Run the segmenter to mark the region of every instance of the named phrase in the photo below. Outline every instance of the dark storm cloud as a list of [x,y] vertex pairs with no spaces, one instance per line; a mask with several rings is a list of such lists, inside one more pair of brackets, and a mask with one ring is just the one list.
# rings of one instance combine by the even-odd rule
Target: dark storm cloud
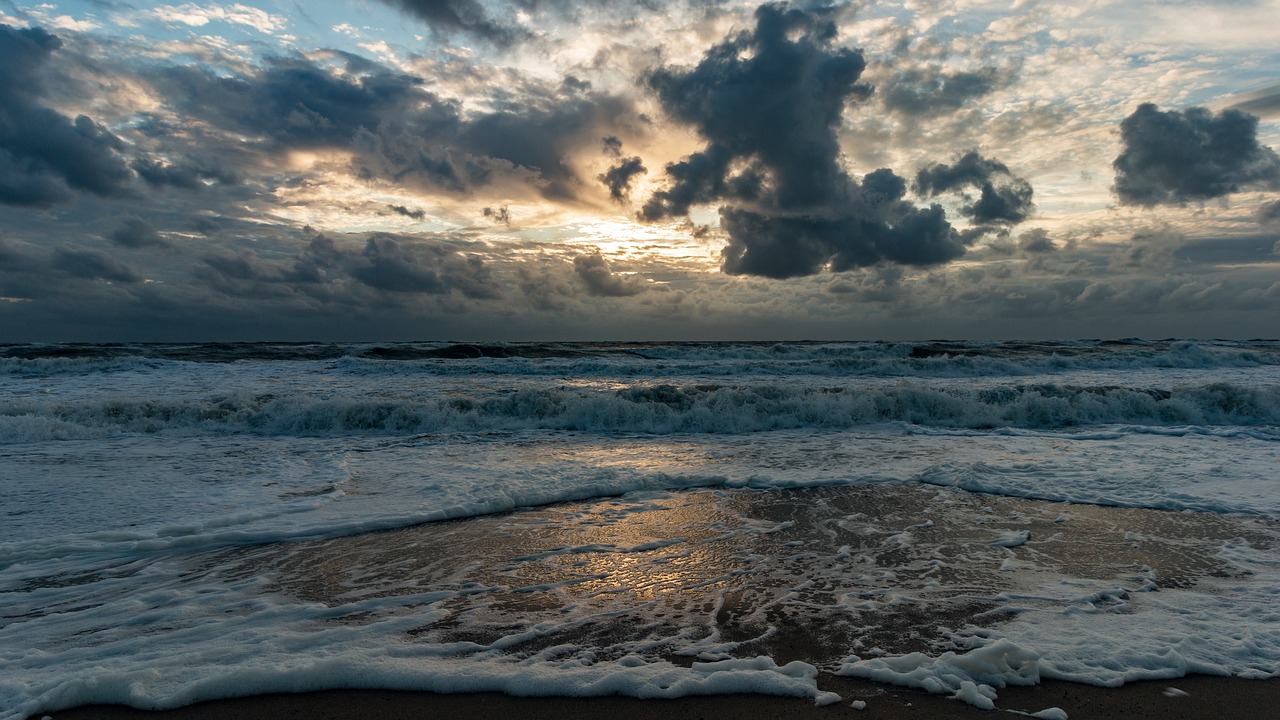
[[[707,150],[693,155],[673,173],[680,185],[699,186],[698,196],[726,194],[715,184],[725,182],[735,161],[757,161],[771,176],[775,200],[782,208],[816,206],[836,200],[847,187],[846,177],[838,162],[839,150],[835,129],[839,126],[845,102],[866,92],[857,82],[866,65],[860,51],[831,47],[837,28],[826,10],[807,11],[780,4],[759,7],[754,31],[737,33],[709,50],[697,66],[689,70],[661,68],[650,74],[649,83],[670,115],[695,126],[709,144]],[[653,200],[659,209],[668,196],[658,193]]]
[[57,37],[40,28],[17,29],[0,23],[0,203],[42,207],[70,199],[72,190],[81,190],[101,196],[121,195],[133,176],[120,154],[123,149],[122,141],[90,118],[83,115],[70,119],[42,103],[45,90],[42,70],[62,44]]
[[149,158],[137,158],[131,163],[131,167],[144,182],[153,187],[168,186],[188,190],[199,190],[206,187],[206,181],[214,181],[225,184],[236,184],[240,178],[234,173],[218,168],[202,168],[185,162],[178,164],[163,163]]
[[497,299],[502,296],[497,279],[495,278],[489,265],[480,256],[455,254],[443,263],[445,282],[470,299]]
[[40,284],[39,280],[32,281],[42,273],[45,262],[20,249],[0,236],[0,279],[3,283],[0,287],[0,295],[6,295],[11,296],[15,294],[15,288],[22,286],[30,288],[30,293],[34,295]]
[[899,265],[880,265],[866,270],[859,274],[843,275],[826,287],[826,292],[837,295],[850,296],[858,302],[894,302],[902,298],[905,291],[902,281],[905,274]]
[[496,223],[509,226],[512,219],[509,210],[505,205],[497,208],[487,207],[483,208],[482,215],[486,218]]
[[609,188],[611,197],[614,201],[624,202],[629,198],[632,180],[636,176],[647,172],[639,156],[623,159],[617,164],[604,173],[599,175],[598,179]]
[[1255,216],[1259,224],[1265,227],[1270,227],[1280,229],[1280,200],[1276,200],[1264,204],[1257,209]]
[[349,304],[367,304],[374,295],[357,293],[352,289],[361,287],[386,295],[441,295],[456,291],[467,298],[488,299],[500,297],[500,288],[482,257],[462,253],[446,243],[376,232],[365,238],[363,248],[343,247],[326,235],[317,234],[292,258],[268,261],[249,251],[211,253],[204,256],[197,274],[206,278],[215,288],[228,295],[263,296],[278,294],[275,285],[289,285],[299,292],[329,301],[340,301]]
[[1144,229],[1134,233],[1127,244],[1123,246],[1110,257],[1109,264],[1112,269],[1144,269],[1160,271],[1167,271],[1173,263],[1174,255],[1187,241],[1185,234],[1176,230],[1162,227],[1158,228]]
[[580,79],[572,75],[565,76],[561,83],[561,89],[565,92],[572,94],[591,91],[592,85],[590,81]]
[[666,167],[670,187],[653,195],[639,213],[647,221],[686,214],[694,204],[728,200],[720,209],[721,225],[730,237],[722,268],[727,273],[784,278],[871,265],[882,261],[925,266],[953,259],[965,251],[963,242],[946,220],[940,205],[921,210],[903,199],[907,183],[889,169],[876,170],[857,183],[844,170],[836,134],[847,102],[866,97],[871,90],[858,82],[866,64],[860,51],[835,46],[835,9],[808,9],[781,3],[758,7],[754,30],[736,33],[707,51],[700,63],[691,69],[659,68],[647,79],[669,116],[694,126],[707,143],[706,148]]
[[351,147],[357,152],[358,175],[363,179],[386,177],[396,182],[461,193],[469,192],[473,187],[488,182],[495,171],[514,170],[513,165],[487,162],[482,158],[476,158],[450,148],[445,133],[420,132],[415,129],[395,130],[385,126],[372,131],[361,128],[356,134]]
[[200,172],[194,168],[187,166],[177,166],[167,165],[145,158],[138,158],[132,164],[133,170],[147,183],[154,186],[161,186],[165,185],[187,189],[197,189],[202,186]]
[[1272,149],[1258,145],[1257,136],[1258,117],[1235,110],[1225,110],[1215,115],[1205,108],[1194,107],[1181,111],[1160,111],[1155,104],[1145,103],[1121,123],[1122,152],[1113,163],[1116,174],[1114,189],[1121,203],[1148,207],[1160,204],[1181,204],[1218,198],[1248,188],[1280,188],[1280,159]]
[[153,80],[175,106],[189,114],[223,127],[270,138],[290,147],[348,146],[358,129],[377,129],[381,123],[411,116],[411,110],[423,113],[420,122],[430,118],[447,124],[456,120],[456,109],[421,89],[421,78],[394,71],[353,55],[334,53],[346,71],[340,75],[300,55],[268,57],[256,73],[227,77],[193,65],[161,67]]
[[399,182],[464,193],[508,175],[528,181],[549,199],[574,199],[584,184],[566,159],[600,140],[600,130],[625,125],[634,114],[631,102],[622,97],[580,89],[566,95],[561,85],[529,83],[516,96],[501,87],[494,92],[507,97],[494,112],[464,116],[460,104],[427,90],[423,79],[353,55],[330,50],[318,60],[296,56],[267,58],[260,68],[229,77],[194,66],[169,66],[156,72],[153,81],[179,110],[224,129],[268,140],[273,149],[347,148],[356,152],[355,167],[362,177],[383,177]]
[[[536,17],[552,16],[572,23],[584,8],[614,7],[626,11],[636,8],[652,11],[663,7],[664,3],[659,0],[593,0],[586,2],[579,0],[508,0],[486,3],[475,0],[381,0],[387,4],[422,20],[433,30],[443,34],[464,33],[487,41],[497,46],[505,46],[534,38],[534,33],[522,26],[515,17],[518,10]],[[718,4],[701,0],[701,4]]]
[[1275,85],[1259,91],[1252,93],[1243,100],[1231,106],[1231,108],[1237,110],[1261,117],[1267,118],[1280,117],[1280,85]]
[[1017,223],[1026,219],[1034,210],[1032,187],[1027,181],[1012,174],[1006,166],[997,160],[984,158],[976,152],[971,151],[951,165],[936,163],[919,171],[916,180],[916,190],[925,196],[931,197],[950,191],[962,191],[969,188],[978,189],[981,197],[962,208],[962,212],[980,226],[995,223]]
[[602,138],[602,151],[607,155],[611,157],[617,158],[621,156],[622,142],[618,137],[610,135]]
[[573,298],[581,293],[567,281],[560,272],[553,272],[544,265],[522,264],[516,267],[519,288],[525,300],[534,308],[541,311],[558,312],[568,309]]
[[122,220],[119,226],[108,234],[107,238],[117,245],[136,248],[147,246],[167,246],[168,242],[158,233],[155,227],[145,220],[136,216],[128,216]]
[[1174,259],[1200,264],[1217,264],[1230,265],[1242,263],[1274,263],[1277,259],[1273,253],[1277,238],[1273,233],[1253,236],[1201,238],[1188,240],[1173,252]]
[[513,23],[492,17],[485,5],[475,0],[382,0],[388,4],[405,11],[424,21],[434,30],[445,33],[464,32],[497,44],[508,44],[528,37],[528,32]]
[[574,258],[574,271],[586,286],[590,295],[608,297],[622,297],[636,295],[646,290],[646,284],[638,278],[616,275],[611,269],[606,259],[597,251],[591,255],[579,255]]
[[20,161],[0,146],[0,203],[21,206],[44,207],[69,200],[71,195],[64,183],[52,173],[45,170],[34,163]]
[[392,204],[387,206],[389,209],[397,214],[405,216],[415,220],[423,220],[427,214],[421,209],[411,209],[405,206]]
[[[177,110],[222,129],[265,141],[263,149],[277,152],[290,149],[342,148],[356,151],[356,168],[363,177],[386,177],[399,182],[415,181],[432,187],[461,191],[484,180],[489,170],[460,153],[456,161],[449,146],[465,127],[456,104],[424,89],[422,79],[347,53],[329,51],[311,59],[295,55],[268,57],[259,68],[227,76],[193,65],[158,68],[151,79]],[[241,161],[256,162],[252,156]]]
[[222,224],[218,222],[215,218],[204,215],[198,215],[189,219],[187,224],[193,230],[203,235],[208,236],[214,235],[222,230]]
[[412,255],[402,250],[396,242],[389,238],[369,238],[363,256],[368,260],[367,264],[353,268],[351,272],[355,278],[375,289],[394,292],[441,293],[446,289],[437,272],[432,268],[419,264]]
[[51,262],[53,267],[77,278],[107,280],[126,283],[135,283],[143,278],[133,269],[117,261],[107,254],[92,250],[83,249],[59,248],[54,253]]
[[736,156],[728,149],[713,143],[704,150],[691,155],[678,162],[666,165],[665,172],[671,183],[669,188],[653,193],[640,212],[641,220],[654,221],[670,216],[686,215],[693,205],[723,199],[752,200],[759,196],[764,180],[761,174],[763,167],[757,162],[731,175],[731,164]]
[[349,274],[372,289],[396,293],[444,294],[454,290],[471,299],[492,299],[500,296],[499,289],[486,263],[477,255],[465,255],[445,244],[377,233],[368,237],[363,253],[337,250],[331,242],[326,244],[313,241],[308,253],[319,263]]
[[630,102],[620,97],[600,94],[591,94],[552,99],[549,107],[540,107],[541,103],[534,102],[516,112],[497,112],[470,120],[461,129],[457,138],[457,146],[473,155],[503,160],[523,168],[534,170],[547,182],[542,191],[544,196],[553,199],[571,199],[576,196],[579,179],[565,160],[575,149],[590,147],[600,128],[613,126],[623,122],[632,111]]
[[239,280],[249,280],[263,282],[314,282],[319,278],[316,274],[308,272],[293,273],[264,263],[254,254],[245,252],[235,253],[224,251],[205,255],[201,260],[206,265],[224,278]]
[[1023,252],[1032,254],[1051,253],[1056,251],[1057,247],[1049,236],[1047,231],[1041,228],[1036,228],[1021,234],[1018,239],[1017,248]]
[[877,93],[887,109],[909,115],[933,115],[955,111],[974,99],[984,96],[1008,84],[1011,80],[996,67],[987,67],[972,71],[958,71],[935,67],[919,67],[901,71],[877,87]]

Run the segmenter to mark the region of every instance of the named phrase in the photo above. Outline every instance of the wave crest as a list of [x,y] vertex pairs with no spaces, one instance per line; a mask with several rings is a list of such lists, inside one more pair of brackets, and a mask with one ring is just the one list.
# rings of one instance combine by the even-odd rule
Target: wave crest
[[1118,424],[1160,426],[1190,425],[1267,427],[1280,425],[1280,387],[1241,387],[1227,383],[1164,389],[1043,384],[1002,386],[977,389],[938,388],[905,381],[889,388],[864,388],[840,385],[800,388],[782,384],[722,385],[642,385],[598,391],[573,387],[536,387],[484,396],[457,395],[430,399],[323,399],[269,395],[227,394],[188,400],[143,400],[124,398],[58,404],[18,403],[0,412],[3,436],[17,442],[100,434],[104,432],[195,432],[297,435],[390,434],[536,429],[649,433],[739,433],[798,428],[837,429],[890,422],[949,429],[1059,429]]

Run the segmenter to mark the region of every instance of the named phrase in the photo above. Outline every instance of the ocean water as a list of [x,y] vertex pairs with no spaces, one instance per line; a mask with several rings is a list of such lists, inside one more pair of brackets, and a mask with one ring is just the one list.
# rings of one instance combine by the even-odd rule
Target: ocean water
[[1053,677],[1104,685],[1197,672],[1263,678],[1280,672],[1280,341],[1134,341],[1017,343],[733,343],[7,345],[0,356],[0,719],[103,701],[155,708],[258,692],[353,687],[652,697],[754,691],[838,701],[822,688],[824,675],[843,674],[920,687],[988,707],[1002,686]]

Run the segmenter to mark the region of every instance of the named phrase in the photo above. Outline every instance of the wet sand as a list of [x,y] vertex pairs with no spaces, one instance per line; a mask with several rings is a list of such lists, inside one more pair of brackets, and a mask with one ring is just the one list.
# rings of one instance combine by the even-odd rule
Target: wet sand
[[[1057,681],[1001,689],[993,712],[938,695],[833,674],[851,654],[941,653],[957,628],[1000,625],[993,598],[1021,586],[1064,577],[1179,590],[1237,577],[1238,570],[1217,555],[1223,538],[1242,538],[1261,548],[1276,547],[1277,522],[1264,518],[1072,505],[917,486],[882,486],[788,491],[706,490],[593,500],[343,538],[220,550],[192,558],[189,572],[270,576],[274,593],[338,608],[357,599],[411,597],[428,590],[452,593],[408,632],[407,643],[470,643],[492,649],[503,638],[530,636],[501,646],[515,660],[563,645],[587,650],[603,661],[648,647],[655,658],[686,667],[696,658],[675,650],[709,634],[733,646],[733,657],[768,655],[780,665],[799,659],[818,668],[817,689],[840,694],[841,702],[817,708],[812,700],[754,695],[727,695],[658,700],[623,698],[520,698],[500,694],[343,690],[245,697],[152,712],[114,706],[95,706],[35,714],[61,720],[399,719],[483,713],[532,718],[707,718],[972,718],[1060,709],[1072,718],[1271,718],[1280,706],[1280,679],[1252,680],[1197,675],[1107,688]],[[331,617],[330,622],[350,627],[373,621],[364,612]],[[383,611],[418,618],[422,608],[407,602]]]
[[[834,718],[927,720],[985,718],[1036,713],[1056,706],[1074,720],[1175,720],[1260,720],[1273,717],[1280,704],[1280,679],[1258,681],[1204,676],[1190,676],[1176,679],[1133,683],[1111,689],[1048,680],[1034,687],[1004,688],[996,711],[984,711],[944,697],[841,678],[830,678],[821,685],[842,695],[842,702],[819,708],[805,699],[745,695],[694,697],[672,700],[638,700],[627,698],[518,698],[495,693],[443,694],[411,692],[349,690],[270,695],[208,702],[168,711],[144,711],[116,706],[91,706],[47,714],[54,720],[412,720],[439,717],[516,717],[532,720],[650,720],[773,720],[777,718],[828,720]],[[854,700],[865,701],[865,710],[851,707]]]

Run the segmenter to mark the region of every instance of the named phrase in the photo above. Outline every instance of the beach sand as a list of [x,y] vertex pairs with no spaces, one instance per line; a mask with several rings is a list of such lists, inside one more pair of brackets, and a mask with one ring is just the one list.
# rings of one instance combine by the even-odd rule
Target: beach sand
[[[454,591],[404,641],[494,647],[499,638],[529,637],[500,647],[516,661],[562,646],[588,650],[602,661],[647,647],[654,657],[687,667],[696,657],[663,650],[712,633],[737,657],[771,656],[779,666],[798,659],[818,667],[817,688],[838,693],[842,701],[818,708],[809,698],[727,695],[660,700],[514,697],[502,694],[340,690],[217,700],[157,713],[105,705],[42,713],[58,720],[172,720],[406,718],[494,714],[533,718],[834,718],[977,718],[999,713],[1034,714],[1056,706],[1072,718],[1272,718],[1280,707],[1280,679],[1256,680],[1198,675],[1107,688],[1057,681],[1000,689],[995,711],[984,711],[940,695],[833,674],[850,655],[941,654],[966,626],[999,628],[1003,615],[996,597],[1063,582],[1174,591],[1247,577],[1218,553],[1227,539],[1273,549],[1280,532],[1269,518],[1079,505],[976,494],[947,488],[894,485],[781,491],[703,490],[597,499],[335,539],[225,549],[192,557],[190,572],[249,573],[272,577],[274,593],[338,607],[359,599],[409,596],[428,590]],[[1090,612],[1125,613],[1129,595],[1104,596]],[[331,621],[356,627],[372,619],[355,613]],[[420,603],[389,612],[420,613]]]

